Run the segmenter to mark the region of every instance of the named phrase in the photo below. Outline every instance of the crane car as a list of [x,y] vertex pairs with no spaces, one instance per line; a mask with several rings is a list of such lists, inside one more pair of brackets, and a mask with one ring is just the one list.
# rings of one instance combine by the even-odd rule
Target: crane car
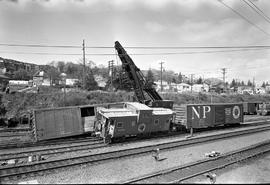
[[134,92],[138,102],[148,105],[150,107],[160,107],[172,109],[173,107],[173,101],[171,100],[163,100],[162,98],[157,92],[154,87],[152,83],[147,82],[143,74],[140,69],[136,66],[131,58],[127,53],[120,43],[117,40],[115,43],[115,48],[122,63],[122,68],[125,72],[133,87]]

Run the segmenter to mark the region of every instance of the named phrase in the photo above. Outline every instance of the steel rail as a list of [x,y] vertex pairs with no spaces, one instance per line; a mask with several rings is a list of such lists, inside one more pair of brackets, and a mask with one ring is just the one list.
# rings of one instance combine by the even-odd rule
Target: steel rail
[[167,150],[190,145],[194,144],[198,144],[204,142],[210,142],[214,140],[230,138],[231,137],[236,137],[249,134],[270,130],[269,124],[268,126],[256,127],[257,128],[248,129],[226,133],[216,135],[204,136],[195,138],[191,138],[184,140],[170,142],[166,142],[158,144],[139,147],[135,148],[123,149],[115,151],[106,152],[94,154],[77,156],[76,157],[61,159],[40,161],[26,164],[23,165],[21,164],[13,166],[5,166],[0,168],[0,179],[3,179],[11,177],[35,173],[40,174],[39,172],[51,170],[61,168],[83,164],[88,163],[92,163],[121,158],[126,157],[132,156],[136,156],[152,152],[154,149],[158,148],[161,150]]
[[175,167],[150,174],[120,182],[118,182],[122,184],[143,183],[162,183],[171,184],[180,183],[184,181],[209,172],[220,169],[233,164],[267,152],[270,152],[270,140],[269,140],[243,148],[230,152],[225,153],[217,157],[204,159],[186,164]]

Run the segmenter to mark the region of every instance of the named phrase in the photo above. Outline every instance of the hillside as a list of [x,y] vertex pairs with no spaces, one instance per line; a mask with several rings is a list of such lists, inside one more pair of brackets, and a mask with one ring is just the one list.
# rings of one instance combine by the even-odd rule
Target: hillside
[[[58,89],[54,88],[48,88],[42,87],[39,94],[33,93],[27,93],[1,94],[2,99],[1,104],[2,110],[6,109],[6,115],[4,110],[2,115],[8,118],[14,116],[19,117],[30,111],[34,109],[53,107],[57,107],[79,105],[95,104],[116,102],[131,101],[133,100],[133,93],[131,92],[120,91],[116,92],[94,91],[83,91],[79,90],[71,92],[67,92],[66,95]],[[200,103],[211,103],[211,99],[213,103],[230,103],[247,102],[261,101],[270,102],[270,95],[248,95],[232,94],[230,95],[226,94],[222,95],[218,94],[200,93],[186,93],[182,94],[172,93],[162,93],[161,96],[165,99],[169,100],[173,100],[175,105],[183,104]]]

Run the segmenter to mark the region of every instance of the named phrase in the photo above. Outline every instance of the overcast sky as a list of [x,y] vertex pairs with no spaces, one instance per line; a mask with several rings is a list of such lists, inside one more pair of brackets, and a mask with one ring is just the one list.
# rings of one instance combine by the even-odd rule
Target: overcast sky
[[[201,49],[197,50],[177,49],[172,50],[166,49],[157,50],[125,48],[135,46],[141,47],[146,46],[164,47],[177,46],[239,46],[270,45],[270,22],[259,15],[242,0],[225,0],[221,1],[245,17],[241,17],[217,0],[84,0],[0,0],[0,44],[19,44],[28,45],[32,44],[51,45],[68,45],[81,46],[84,38],[87,46],[103,46],[114,47],[114,42],[119,41],[129,54],[147,54],[159,53],[154,55],[130,55],[139,69],[160,68],[160,61],[163,61],[165,70],[173,70],[177,73],[181,72],[187,75],[194,73],[196,77],[201,76],[205,78],[210,77],[218,77],[222,79],[221,68],[227,68],[226,81],[230,81],[234,78],[246,81],[255,77],[255,82],[270,81],[269,64],[270,49],[227,52],[199,53],[203,51],[213,51],[213,49]],[[52,61],[67,61],[78,62],[82,57],[82,48],[42,48],[20,47],[10,47],[1,45],[0,50],[0,56],[25,62],[40,64],[46,64]],[[102,64],[107,66],[109,60],[114,60],[120,64],[120,60],[116,57],[114,48],[100,49],[86,48],[86,58],[93,61],[98,65]],[[249,0],[270,18],[270,0]],[[47,53],[47,55],[38,55],[29,53]],[[98,56],[90,54],[113,54]],[[62,54],[77,54],[75,55],[61,55]],[[168,55],[164,53],[178,53]],[[51,55],[58,52],[59,55]]]

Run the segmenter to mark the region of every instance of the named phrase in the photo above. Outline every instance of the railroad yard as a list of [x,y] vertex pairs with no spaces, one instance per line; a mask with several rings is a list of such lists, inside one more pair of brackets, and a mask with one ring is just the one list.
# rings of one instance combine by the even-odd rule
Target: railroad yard
[[[206,176],[209,172],[218,174],[216,178],[216,182],[223,182],[223,173],[229,173],[228,167],[220,167],[223,165],[227,166],[226,161],[222,161],[215,167],[214,161],[216,157],[206,157],[206,154],[215,151],[221,154],[218,157],[229,155],[231,166],[240,165],[239,161],[233,161],[232,158],[246,161],[242,151],[240,157],[234,157],[230,156],[240,154],[229,154],[235,151],[250,147],[260,144],[259,149],[255,149],[259,155],[269,152],[270,116],[265,116],[263,122],[259,116],[249,115],[245,117],[245,123],[240,127],[214,128],[209,130],[198,130],[193,137],[189,138],[189,133],[182,133],[165,137],[147,138],[135,141],[131,139],[121,143],[106,145],[100,140],[93,137],[84,136],[40,143],[35,146],[29,146],[14,148],[11,141],[10,148],[5,148],[7,143],[0,142],[2,148],[0,153],[1,161],[16,160],[16,164],[1,165],[1,183],[37,182],[42,184],[53,183],[148,183],[189,182],[210,183],[211,181]],[[26,128],[23,130],[15,132],[10,129],[2,133],[9,135],[16,138],[18,133],[27,134]],[[29,156],[42,156],[42,160],[34,162],[29,162]],[[254,152],[247,152],[248,160],[254,160],[257,158]],[[159,161],[155,160],[153,156],[157,147],[160,151]],[[246,182],[241,180],[235,178],[225,182],[236,183]],[[253,179],[254,182],[267,182],[267,179],[257,179]],[[206,165],[203,167],[197,167],[200,163]],[[185,168],[193,169],[185,172]],[[223,168],[226,172],[220,172]],[[125,172],[125,176],[121,175]]]
[[262,0],[217,0],[213,1],[203,0],[107,0],[0,0],[0,184],[192,184],[215,184],[270,183],[270,113],[269,46],[270,1]]

